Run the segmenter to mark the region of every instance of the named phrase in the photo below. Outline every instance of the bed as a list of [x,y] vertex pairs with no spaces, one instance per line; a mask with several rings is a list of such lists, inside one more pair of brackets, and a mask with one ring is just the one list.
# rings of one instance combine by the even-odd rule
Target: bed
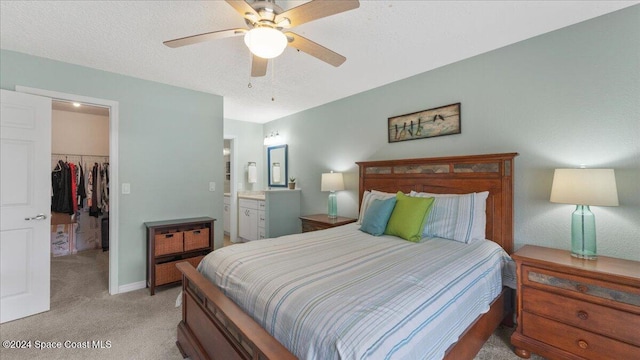
[[[296,359],[294,353],[303,358],[379,358],[381,353],[389,357],[472,359],[500,322],[511,319],[512,300],[510,289],[490,285],[490,295],[473,295],[470,289],[465,297],[445,287],[457,281],[432,279],[433,283],[442,282],[442,287],[434,287],[436,293],[452,293],[457,303],[442,296],[441,302],[454,305],[438,307],[437,313],[462,313],[458,318],[431,322],[430,310],[419,307],[428,301],[417,299],[417,306],[396,303],[397,297],[412,298],[416,293],[403,293],[408,285],[427,277],[437,268],[446,268],[446,272],[454,273],[456,267],[446,260],[432,260],[419,269],[424,272],[409,271],[413,265],[397,260],[410,257],[423,258],[422,251],[433,253],[437,247],[446,252],[454,251],[463,263],[471,263],[473,258],[485,258],[474,253],[462,253],[468,249],[481,248],[487,253],[511,253],[513,249],[512,207],[513,199],[513,161],[517,153],[359,162],[360,182],[359,191],[361,203],[370,190],[392,193],[396,191],[443,194],[462,194],[487,192],[485,238],[490,239],[464,244],[436,238],[414,244],[388,236],[372,237],[361,232],[355,224],[317,232],[283,237],[222,249],[211,254],[213,264],[201,263],[200,272],[187,263],[177,265],[183,275],[182,308],[183,317],[178,326],[177,344],[183,355],[195,359]],[[319,301],[338,289],[351,289],[338,295],[343,304],[325,304]],[[242,270],[245,265],[266,261],[279,266],[271,266],[269,271]],[[325,322],[309,327],[298,322],[301,317],[324,318]],[[361,272],[333,274],[327,269],[361,267]],[[394,316],[418,321],[407,328],[399,328]],[[326,340],[315,333],[316,328],[325,328],[338,337]],[[429,344],[429,332],[446,333],[445,339],[435,339],[436,344]],[[364,313],[374,313],[372,322],[351,321]],[[489,270],[473,265],[474,271],[462,269],[462,273],[489,274]],[[313,294],[311,299],[303,300],[292,293],[294,289]],[[242,287],[230,281],[236,278],[248,279],[251,286]],[[317,249],[316,258],[304,258],[305,248]],[[485,263],[505,262],[504,258],[487,255]],[[449,331],[442,323],[455,322],[464,327]],[[419,343],[423,348],[397,346],[412,341]],[[343,253],[331,254],[320,255],[322,247]],[[279,283],[264,279],[267,273],[274,273]],[[386,264],[386,269],[368,267],[369,263]],[[250,292],[263,293],[267,299],[250,297]],[[283,255],[303,262],[281,261]],[[347,333],[340,330],[354,326],[358,331]],[[343,242],[352,247],[347,251],[338,248]],[[321,263],[335,261],[329,267],[319,268]],[[285,263],[296,264],[292,269],[282,268]],[[222,268],[231,269],[227,278],[222,273]],[[305,288],[312,283],[320,283],[319,288]],[[343,337],[361,337],[364,343]],[[299,338],[307,338],[316,342],[300,342]],[[486,298],[485,305],[473,298]],[[470,311],[476,304],[479,308],[479,313]],[[360,299],[357,294],[371,291]],[[430,287],[418,290],[429,293]],[[355,254],[347,260],[346,254]],[[304,303],[314,303],[311,308]]]

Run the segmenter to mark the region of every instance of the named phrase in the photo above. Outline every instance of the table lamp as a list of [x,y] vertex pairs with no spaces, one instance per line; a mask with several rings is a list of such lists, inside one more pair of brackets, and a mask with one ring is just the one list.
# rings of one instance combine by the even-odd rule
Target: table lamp
[[555,169],[551,192],[550,201],[555,203],[576,204],[576,209],[572,215],[572,221],[571,232],[572,236],[571,249],[571,255],[578,258],[589,259],[596,259],[597,255],[596,246],[595,215],[590,211],[590,206],[619,206],[614,169]]
[[336,191],[344,190],[344,184],[343,177],[342,173],[334,173],[333,171],[330,173],[323,173],[321,180],[321,191],[328,191],[330,192],[328,200],[328,218],[337,218],[337,202]]

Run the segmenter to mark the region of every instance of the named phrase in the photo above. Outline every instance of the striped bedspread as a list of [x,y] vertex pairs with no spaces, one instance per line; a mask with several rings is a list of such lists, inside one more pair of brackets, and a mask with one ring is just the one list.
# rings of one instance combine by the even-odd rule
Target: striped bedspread
[[469,244],[435,238],[416,244],[391,236],[374,237],[359,231],[357,225],[351,224],[335,228],[230,246],[214,251],[203,260],[198,269],[257,322],[300,359],[439,359],[478,315],[487,312],[492,301],[501,291],[503,285],[515,287],[515,270],[510,257],[495,243],[484,240]]

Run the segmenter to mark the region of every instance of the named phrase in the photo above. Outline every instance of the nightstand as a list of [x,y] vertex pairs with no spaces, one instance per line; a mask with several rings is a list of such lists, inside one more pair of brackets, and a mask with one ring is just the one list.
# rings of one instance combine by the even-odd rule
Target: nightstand
[[511,256],[516,261],[518,282],[517,287],[517,328],[510,339],[517,356],[528,358],[532,352],[551,359],[640,359],[640,262],[600,256],[595,260],[585,260],[572,257],[569,251],[526,245]]
[[303,216],[299,218],[302,222],[302,232],[307,232],[325,229],[352,223],[357,221],[357,219],[345,217],[338,217],[333,219],[329,218],[327,214],[315,214],[313,215]]

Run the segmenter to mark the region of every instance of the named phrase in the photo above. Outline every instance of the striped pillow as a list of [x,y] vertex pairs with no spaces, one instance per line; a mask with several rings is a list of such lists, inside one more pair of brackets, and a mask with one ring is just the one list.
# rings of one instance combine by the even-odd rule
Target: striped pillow
[[435,199],[431,210],[428,216],[423,235],[430,237],[437,237],[454,240],[465,243],[471,243],[472,241],[485,238],[486,216],[486,202],[489,192],[472,193],[459,195],[457,194],[446,194],[418,193],[412,191],[409,196],[422,197],[434,197]]

